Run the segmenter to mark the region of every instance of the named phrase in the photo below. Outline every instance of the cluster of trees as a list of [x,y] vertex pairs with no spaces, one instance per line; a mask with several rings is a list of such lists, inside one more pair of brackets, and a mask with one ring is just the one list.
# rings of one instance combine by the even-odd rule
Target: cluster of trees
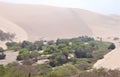
[[60,44],[56,45],[47,45],[44,49],[44,54],[50,54],[59,53],[65,51],[70,52],[68,53],[72,53],[73,52],[71,46],[69,45],[63,44]]
[[28,41],[24,41],[21,43],[12,42],[8,42],[6,43],[8,50],[20,51],[19,52],[19,56],[18,54],[17,59],[18,61],[22,60],[23,62],[22,63],[24,64],[31,65],[36,62],[37,62],[37,59],[40,55],[39,51],[41,51],[43,49],[44,43],[43,41],[37,41],[33,43]]
[[15,34],[12,34],[8,32],[9,33],[3,32],[1,29],[0,32],[0,41],[7,41],[5,40],[10,41],[15,37]]
[[31,52],[26,49],[21,49],[18,56],[17,55],[17,59],[18,61],[23,60],[23,64],[27,65],[31,65],[36,62],[37,62],[38,59],[37,58],[41,55],[36,51],[31,51]]
[[53,54],[50,58],[49,56],[50,62],[50,64],[49,62],[50,66],[52,66],[53,67],[62,65],[68,62],[69,61],[68,57],[69,53],[66,51],[62,51],[64,52],[58,53]]
[[92,55],[93,51],[91,47],[85,47],[83,48],[79,48],[74,51],[76,52],[74,52],[76,57],[79,58],[93,58],[93,53]]
[[[103,58],[103,56],[109,52],[116,47],[115,46],[113,43],[98,41],[97,41],[90,37],[84,36],[81,37],[68,39],[58,39],[55,41],[43,41],[45,40],[37,41],[33,42],[25,41],[19,43],[13,42],[7,42],[6,44],[8,48],[8,50],[12,50],[19,51],[19,55],[17,56],[17,60],[20,61],[22,61],[23,65],[22,66],[16,63],[12,64],[12,68],[10,70],[14,70],[18,71],[12,74],[14,75],[10,75],[10,77],[19,77],[19,74],[23,74],[24,75],[20,77],[35,77],[37,74],[37,77],[83,77],[81,76],[85,73],[79,74],[81,70],[82,71],[83,71],[91,69],[93,64],[99,59]],[[50,55],[49,60],[49,62],[44,63],[46,64],[38,65],[32,65],[37,62],[39,57],[41,57],[41,55]],[[27,71],[29,70],[25,67],[27,67],[29,66],[31,67],[28,67],[33,69],[28,69],[32,71]],[[20,69],[20,67],[24,67],[24,69]],[[21,70],[23,71],[23,70],[28,72],[21,72]],[[43,51],[43,53],[40,53],[40,51]],[[30,72],[33,71],[36,73],[34,73]],[[1,75],[3,77],[5,76],[3,74],[3,76]],[[72,57],[70,56],[71,54],[72,56]],[[11,71],[9,72],[12,73]],[[5,67],[4,69],[6,69]],[[5,74],[7,74],[6,72]]]
[[38,51],[43,50],[44,42],[45,41],[37,41],[33,43],[28,41],[23,41],[22,43],[20,42],[21,43],[11,42],[7,42],[6,45],[8,49],[9,50],[13,50],[17,51],[21,49],[26,49],[30,51],[34,51],[37,50]]
[[[77,60],[78,60],[74,65],[82,67],[83,66],[85,66],[81,69],[90,69],[91,66],[92,68],[91,64],[92,64],[99,59],[103,58],[105,54],[106,54],[112,50],[110,49],[114,49],[115,47],[116,46],[112,43],[99,41],[96,41],[92,38],[85,36],[86,37],[81,37],[69,39],[57,39],[56,42],[50,41],[51,43],[46,46],[44,50],[44,54],[48,54],[53,55],[49,58],[50,62],[49,64],[53,67],[58,66],[68,63],[69,63],[75,60],[75,59]],[[75,58],[74,60],[70,58],[68,58],[71,53],[74,57]],[[86,61],[83,61],[80,63],[78,62],[80,58],[81,60],[82,58],[86,58],[84,59],[82,59]],[[88,59],[90,61],[87,61],[85,59]]]
[[[16,50],[14,51],[19,51],[19,56],[18,54],[17,60],[22,60],[24,64],[30,64],[34,63],[38,60],[37,57],[40,57],[40,54],[43,55],[41,54],[47,55],[51,55],[51,57],[49,57],[50,62],[49,63],[52,67],[59,66],[70,62],[72,60],[69,57],[70,53],[71,54],[76,58],[82,59],[81,58],[93,59],[93,61],[97,61],[98,59],[103,58],[104,55],[110,51],[110,50],[115,48],[115,45],[112,43],[105,42],[99,41],[95,41],[93,38],[85,36],[82,36],[82,37],[67,39],[57,39],[56,41],[50,40],[52,41],[44,41],[44,40],[32,42],[27,41],[23,41],[22,43],[11,42],[7,42],[6,44],[8,48],[9,49]],[[40,52],[38,51],[43,51],[43,53],[38,53]]]

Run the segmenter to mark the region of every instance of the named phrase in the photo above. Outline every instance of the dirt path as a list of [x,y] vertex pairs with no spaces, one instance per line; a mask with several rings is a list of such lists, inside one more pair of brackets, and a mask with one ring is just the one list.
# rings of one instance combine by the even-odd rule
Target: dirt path
[[18,54],[18,52],[8,51],[6,51],[5,54],[6,54],[6,58],[4,60],[0,60],[0,64],[7,65],[9,63],[16,61],[16,58]]
[[110,39],[103,39],[106,41],[112,42],[116,45],[116,49],[112,50],[111,52],[106,55],[105,55],[103,59],[97,61],[93,67],[96,68],[101,68],[101,67],[109,69],[120,69],[120,60],[119,62],[120,56],[120,45],[119,40],[117,41]]

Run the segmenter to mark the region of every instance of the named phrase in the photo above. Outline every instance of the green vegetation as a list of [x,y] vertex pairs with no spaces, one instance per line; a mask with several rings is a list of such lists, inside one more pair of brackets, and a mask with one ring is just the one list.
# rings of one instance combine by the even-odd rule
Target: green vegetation
[[[19,55],[17,56],[17,60],[20,61],[21,61],[22,65],[21,65],[18,63],[13,63],[9,64],[6,66],[1,66],[0,69],[3,69],[1,77],[87,77],[87,75],[85,76],[84,74],[86,73],[87,74],[91,77],[101,77],[96,75],[95,73],[96,71],[100,71],[98,70],[87,72],[86,71],[91,69],[94,63],[98,60],[102,58],[104,58],[102,57],[116,47],[115,46],[113,43],[98,41],[97,41],[90,37],[84,36],[81,37],[69,39],[58,39],[55,41],[44,41],[44,40],[32,42],[26,41],[20,42],[22,43],[10,42],[6,43],[8,50],[10,50],[19,51]],[[45,64],[37,64],[35,63],[39,60],[45,60],[43,59],[47,59],[50,61],[43,63]],[[13,73],[14,70],[17,71]],[[104,70],[106,71],[104,72],[110,72],[108,71]],[[23,76],[19,75],[22,74]],[[91,73],[91,75],[88,74]],[[5,70],[5,74],[4,72]],[[101,71],[100,73],[102,73]],[[102,77],[104,77],[103,75]],[[94,75],[96,76],[93,76]]]
[[53,69],[48,65],[41,65],[31,66],[19,65],[15,63],[11,63],[13,64],[8,64],[8,65],[4,67],[3,65],[0,65],[0,77],[119,77],[120,75],[120,71],[118,70],[109,70],[101,68],[102,69],[95,69],[87,71],[81,71],[76,67],[73,65],[69,64],[62,66],[57,67]]
[[112,50],[116,48],[114,44],[113,43],[107,48],[110,49]]
[[[46,55],[51,55],[48,59],[50,60],[49,65],[51,65],[53,67],[60,66],[64,64],[70,63],[72,61],[71,58],[79,58],[75,60],[78,60],[84,58],[89,60],[88,64],[90,67],[92,63],[93,65],[95,61],[96,62],[99,59],[103,58],[103,56],[116,47],[115,46],[113,43],[98,41],[96,41],[92,38],[85,36],[83,36],[81,37],[69,39],[58,39],[55,41],[51,40],[53,41],[36,41],[33,43],[28,41],[24,41],[21,43],[10,42],[6,43],[6,44],[8,48],[8,50],[9,50],[13,49],[11,50],[19,51],[19,56],[18,54],[17,60],[22,60],[24,64],[32,64],[36,62],[37,62],[38,58],[39,57],[41,57],[39,56],[43,54]],[[41,54],[40,51],[43,51]],[[72,57],[70,56],[71,54],[72,56]]]
[[36,62],[37,62],[37,58],[39,55],[40,54],[36,51],[31,51],[31,52],[26,49],[21,49],[18,56],[17,55],[17,59],[18,61],[23,60],[23,64],[27,65],[31,65]]
[[68,58],[69,53],[64,51],[65,52],[57,53],[53,54],[49,59],[50,59],[50,63],[49,64],[53,67],[62,65],[68,62],[69,61]]

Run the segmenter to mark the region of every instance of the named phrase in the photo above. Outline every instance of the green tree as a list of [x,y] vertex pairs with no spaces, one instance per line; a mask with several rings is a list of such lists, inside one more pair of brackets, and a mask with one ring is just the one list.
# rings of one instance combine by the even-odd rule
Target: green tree
[[43,50],[44,42],[45,41],[40,40],[42,41],[35,41],[34,44],[36,46],[36,50],[39,50],[37,51],[42,50]]
[[113,43],[107,48],[110,49],[115,49],[116,47],[114,43]]
[[92,55],[92,51],[88,50],[90,49],[84,48],[79,48],[81,49],[76,49],[75,52],[75,56],[78,58],[92,58],[93,56]]
[[23,41],[21,45],[22,48],[27,48],[32,45],[32,43],[28,41]]

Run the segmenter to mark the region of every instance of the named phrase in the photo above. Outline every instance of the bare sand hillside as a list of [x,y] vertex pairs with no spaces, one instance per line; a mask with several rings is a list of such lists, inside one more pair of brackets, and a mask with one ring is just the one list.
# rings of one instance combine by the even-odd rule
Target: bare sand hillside
[[[63,8],[47,6],[39,5],[24,5],[10,4],[0,3],[0,8],[1,10],[0,15],[2,15],[4,17],[17,24],[24,29],[25,29],[29,36],[30,41],[31,40],[34,40],[42,38],[47,39],[54,39],[64,37],[73,37],[83,35],[92,35],[92,32],[86,23],[87,22],[84,22],[82,18],[78,16],[78,13],[77,15],[75,11],[74,13],[74,9]],[[83,9],[82,11],[84,11]]]
[[50,6],[38,5],[16,4],[4,3],[0,3],[0,8],[1,10],[0,15],[4,17],[15,23],[21,27],[27,32],[29,36],[29,40],[37,40],[41,38],[46,39],[54,39],[62,37],[71,37],[83,35],[90,35],[90,36],[94,34],[96,36],[101,36],[105,37],[112,36],[116,36],[120,35],[120,30],[119,32],[120,24],[120,19],[118,16],[104,15],[99,14],[85,10],[78,9],[64,8],[54,7]]
[[[22,28],[15,24],[7,20],[2,17],[0,17],[0,30],[4,31],[5,32],[9,32],[15,34],[15,38],[12,40],[18,42],[25,40],[27,40],[28,37],[27,34]],[[4,41],[0,41],[0,46],[4,48],[6,48],[5,44],[7,41],[2,42]]]

